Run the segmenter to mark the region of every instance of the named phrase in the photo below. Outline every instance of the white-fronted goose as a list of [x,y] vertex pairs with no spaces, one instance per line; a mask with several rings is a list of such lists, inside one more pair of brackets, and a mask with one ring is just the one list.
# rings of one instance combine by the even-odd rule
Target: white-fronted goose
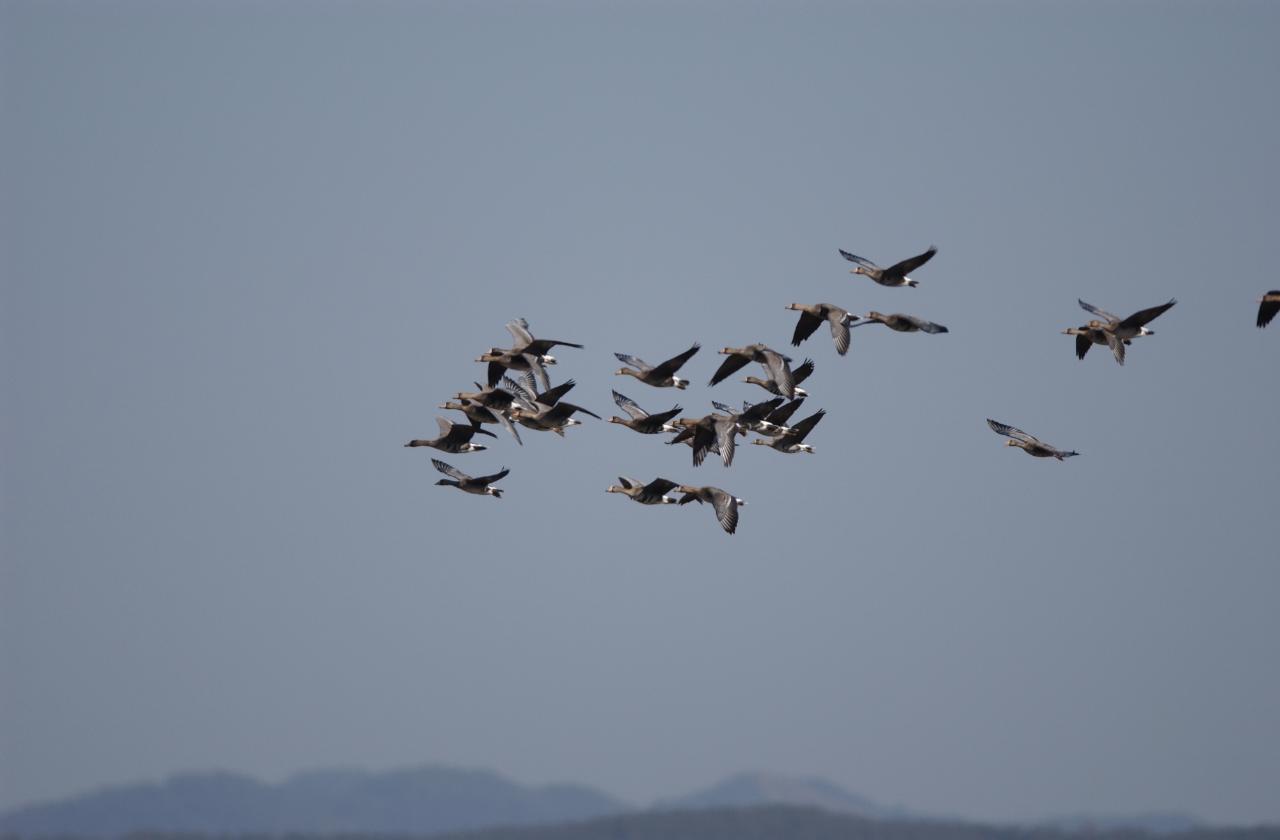
[[[1092,345],[1110,346],[1111,341],[1106,330],[1091,327],[1087,324],[1080,327],[1066,329],[1061,333],[1075,336],[1075,347],[1077,358],[1083,360]],[[1123,345],[1130,345],[1131,339],[1121,340]]]
[[865,316],[863,320],[850,325],[854,327],[875,323],[883,324],[893,330],[901,332],[912,332],[921,331],[931,334],[945,333],[950,332],[947,327],[914,316],[898,313],[886,315],[872,310]]
[[650,365],[637,357],[615,352],[615,357],[630,367],[624,367],[615,372],[615,375],[630,375],[644,383],[656,387],[673,387],[684,390],[690,382],[673,374],[700,349],[700,344],[694,343],[689,349],[655,366]]
[[811,305],[792,303],[785,308],[801,313],[792,338],[792,345],[797,347],[814,333],[824,321],[829,323],[832,337],[839,355],[845,355],[849,348],[850,335],[849,326],[857,316],[842,308],[828,303],[820,303]]
[[490,350],[478,357],[476,362],[488,362],[487,381],[489,387],[495,387],[507,370],[523,372],[528,372],[537,377],[538,385],[544,390],[550,387],[548,375],[540,356],[530,353],[523,353],[491,347]]
[[1061,450],[1043,442],[1036,438],[1016,428],[988,418],[987,422],[993,431],[1011,439],[1006,442],[1006,446],[1012,446],[1020,448],[1029,454],[1036,457],[1052,457],[1061,461],[1068,457],[1077,456],[1078,452]]
[[475,422],[466,425],[456,424],[443,418],[437,417],[440,434],[437,438],[428,440],[422,439],[411,440],[403,446],[408,447],[430,447],[452,453],[465,453],[485,450],[486,446],[470,443],[471,439],[476,433],[496,437],[493,433],[483,429]]
[[[804,362],[792,371],[793,391],[795,398],[802,398],[808,395],[806,390],[798,385],[808,378],[814,370],[814,364],[813,360],[806,358]],[[773,394],[779,396],[784,396],[776,381],[772,379],[763,379],[752,376],[748,376],[743,379],[744,382],[758,385]]]
[[1260,304],[1258,312],[1256,324],[1258,328],[1265,328],[1280,310],[1280,290],[1273,290],[1266,293],[1259,301]]
[[777,428],[768,418],[782,405],[785,399],[779,396],[769,400],[754,404],[744,401],[742,411],[737,411],[722,402],[712,401],[713,407],[722,412],[733,417],[738,427],[737,433],[744,436],[749,432],[766,433]]
[[825,415],[825,409],[819,409],[816,413],[799,421],[783,433],[770,439],[755,438],[752,443],[768,446],[778,451],[789,454],[793,454],[799,452],[814,453],[813,447],[803,442],[804,438]]
[[572,415],[578,412],[600,419],[599,415],[578,405],[561,400],[552,405],[537,402],[533,411],[517,407],[510,410],[511,419],[531,429],[553,432],[563,437],[565,428],[574,425],[580,425],[581,421],[573,418]]
[[762,365],[771,380],[777,385],[779,394],[790,399],[795,397],[794,375],[789,366],[790,359],[763,344],[757,343],[741,348],[724,347],[720,352],[728,356],[708,383],[713,386],[743,367],[749,362],[754,361]]
[[724,466],[728,467],[732,465],[738,426],[735,416],[712,413],[700,418],[681,418],[672,425],[681,426],[681,431],[666,443],[675,444],[690,440],[692,448],[692,462],[695,467],[702,465],[707,453],[715,447],[720,453]]
[[738,521],[738,507],[746,504],[745,500],[741,499],[717,487],[680,485],[677,490],[685,495],[678,501],[681,506],[695,500],[699,503],[708,502],[713,506],[717,519],[724,530],[730,534],[735,533]]
[[675,417],[683,409],[678,405],[668,411],[650,415],[631,399],[614,390],[612,394],[616,404],[629,415],[629,419],[613,416],[609,417],[607,422],[621,424],[642,434],[654,434],[665,431],[677,431],[674,427],[668,425],[668,421]]
[[451,479],[440,479],[436,484],[456,487],[464,492],[480,495],[488,495],[501,498],[503,490],[488,486],[508,475],[509,471],[505,466],[498,473],[473,478],[440,460],[433,458],[432,462],[436,469],[446,475]]
[[566,341],[543,339],[535,339],[529,331],[527,319],[518,318],[505,325],[515,341],[511,352],[521,354],[531,354],[538,357],[542,364],[556,364],[556,359],[547,353],[553,346],[564,346],[581,349],[583,345]]
[[894,287],[908,286],[913,287],[919,286],[916,281],[907,276],[910,272],[924,265],[937,253],[937,248],[931,245],[926,252],[899,262],[887,268],[882,268],[870,261],[841,249],[839,253],[847,260],[858,266],[849,273],[865,275],[880,285]]
[[473,424],[495,423],[501,425],[516,439],[518,444],[523,445],[518,432],[504,410],[490,408],[479,402],[463,398],[456,402],[447,401],[439,406],[439,408],[449,410],[457,410],[463,412]]
[[647,484],[642,484],[634,479],[619,477],[620,484],[610,486],[606,492],[613,493],[622,493],[638,503],[649,505],[658,504],[672,504],[677,502],[675,498],[663,495],[668,491],[678,486],[676,482],[660,477],[655,479]]
[[[1138,311],[1124,319],[1078,299],[1080,307],[1097,316],[1102,320],[1090,320],[1086,326],[1092,329],[1101,331],[1118,364],[1123,365],[1125,360],[1125,348],[1130,340],[1137,337],[1153,335],[1154,331],[1147,329],[1145,325],[1176,304],[1176,298],[1164,304]],[[1079,350],[1079,337],[1077,337],[1077,350]]]

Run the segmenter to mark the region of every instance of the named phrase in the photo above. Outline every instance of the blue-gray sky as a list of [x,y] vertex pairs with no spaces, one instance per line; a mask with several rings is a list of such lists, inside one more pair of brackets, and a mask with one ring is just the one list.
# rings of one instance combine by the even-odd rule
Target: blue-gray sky
[[[1280,821],[1280,682],[1277,536],[1280,328],[1254,329],[1257,296],[1279,284],[1270,251],[1280,225],[1279,6],[1263,3],[801,3],[0,3],[4,557],[0,570],[0,807],[191,768],[233,768],[270,779],[317,764],[385,768],[428,761],[492,767],[527,782],[582,780],[641,803],[747,768],[818,774],[882,801],[982,819],[1178,807],[1223,822]],[[793,301],[915,313],[951,327],[942,337],[857,329],[849,356],[838,359],[824,330],[791,355],[817,360],[809,407],[828,409],[807,457],[744,449],[733,467],[690,467],[687,451],[601,423],[447,459],[473,474],[511,466],[502,501],[436,488],[428,454],[400,444],[434,433],[435,405],[483,372],[472,360],[522,315],[539,335],[577,341],[552,374],[577,378],[575,400],[604,415],[613,386],[653,409],[761,396],[744,384],[705,388],[722,346],[758,341],[789,348]],[[748,499],[737,536],[724,535],[708,509],[647,509],[602,492],[618,473],[717,484]],[[1101,348],[1079,363],[1061,329],[1083,322],[1077,296],[1121,313],[1179,298],[1118,368]],[[697,341],[688,392],[658,391],[613,375],[615,350],[658,361]],[[937,243],[915,290],[883,289],[848,273],[837,247],[889,263]],[[1063,464],[1004,449],[983,420],[992,416],[1084,454]]]

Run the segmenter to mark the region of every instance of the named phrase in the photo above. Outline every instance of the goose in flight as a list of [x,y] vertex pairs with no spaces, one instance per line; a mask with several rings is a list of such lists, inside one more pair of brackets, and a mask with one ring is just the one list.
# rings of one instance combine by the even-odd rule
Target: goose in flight
[[[1101,331],[1118,364],[1123,365],[1125,358],[1125,348],[1130,340],[1139,337],[1153,335],[1154,331],[1148,329],[1145,325],[1175,305],[1177,299],[1172,299],[1167,303],[1141,310],[1123,319],[1111,313],[1078,299],[1080,307],[1099,318],[1088,322],[1087,328]],[[1077,333],[1077,354],[1079,355],[1080,337]]]
[[713,413],[697,419],[682,418],[673,424],[682,427],[680,432],[667,442],[670,445],[690,440],[692,448],[692,462],[695,467],[702,465],[707,453],[714,448],[718,449],[725,467],[732,466],[735,449],[735,439],[738,431],[737,416]]
[[680,506],[695,501],[699,503],[709,502],[713,506],[717,519],[724,530],[730,534],[735,533],[738,521],[738,507],[746,504],[745,500],[736,497],[720,488],[709,486],[696,486],[680,485],[676,490],[684,494],[679,501]]
[[491,408],[478,401],[464,398],[457,401],[447,401],[438,407],[447,410],[457,410],[463,412],[473,424],[497,423],[501,425],[516,439],[518,444],[523,445],[518,432],[503,409]]
[[607,422],[621,424],[641,434],[654,434],[665,431],[679,431],[667,423],[683,410],[678,404],[671,410],[657,414],[650,414],[629,398],[615,390],[612,393],[616,404],[621,408],[623,412],[629,415],[629,419],[613,416]]
[[790,418],[805,402],[804,398],[800,397],[779,407],[773,411],[765,418],[767,422],[760,428],[752,429],[759,434],[773,437],[785,434],[791,429],[786,424]]
[[814,453],[813,447],[802,442],[808,433],[820,422],[825,415],[825,409],[820,409],[815,413],[801,420],[782,433],[770,439],[757,438],[752,441],[753,444],[768,446],[783,453],[792,454],[800,452]]
[[503,490],[489,486],[509,474],[509,469],[503,467],[498,473],[473,478],[440,460],[433,458],[432,462],[436,469],[451,478],[438,480],[436,484],[456,487],[464,492],[480,495],[488,495],[500,498]]
[[536,355],[543,364],[556,364],[557,359],[547,353],[553,346],[563,346],[581,349],[583,345],[566,341],[543,339],[535,339],[529,331],[527,321],[523,318],[517,318],[506,325],[507,330],[511,333],[515,342],[512,349],[512,353]]
[[625,367],[618,370],[614,375],[630,375],[644,383],[657,387],[673,387],[684,390],[690,382],[673,374],[700,349],[700,344],[696,343],[687,350],[655,366],[650,365],[637,357],[615,352],[615,357],[630,367]]
[[887,315],[871,310],[862,320],[849,325],[855,327],[873,323],[881,323],[895,331],[904,332],[912,332],[921,331],[931,334],[949,333],[948,327],[913,316],[899,313]]
[[673,504],[678,502],[675,498],[663,495],[668,491],[678,486],[677,482],[659,477],[646,484],[642,484],[634,479],[619,476],[619,485],[611,485],[606,492],[613,493],[622,493],[637,502],[648,505],[659,504]]
[[1280,290],[1273,290],[1266,293],[1259,301],[1260,304],[1258,312],[1256,325],[1260,328],[1265,328],[1280,310]]
[[794,375],[789,366],[790,359],[763,344],[756,343],[742,348],[724,347],[720,352],[729,357],[720,365],[708,384],[714,386],[752,361],[759,363],[764,367],[769,379],[775,382],[779,394],[790,399],[795,397],[795,388]]
[[[802,399],[808,395],[807,391],[798,385],[808,378],[814,370],[814,363],[812,359],[806,358],[804,362],[792,371],[793,391],[795,398]],[[752,376],[747,376],[742,380],[747,383],[758,385],[776,396],[784,396],[776,381],[772,378],[764,379]]]
[[716,401],[712,401],[713,407],[720,411],[733,417],[738,427],[737,434],[745,436],[747,432],[752,431],[763,434],[775,431],[779,428],[768,419],[783,403],[784,399],[779,396],[769,400],[754,404],[744,401],[742,411],[736,411],[726,404]]
[[[1065,334],[1075,336],[1075,347],[1077,358],[1083,360],[1092,345],[1111,346],[1106,330],[1085,325],[1084,326],[1071,328],[1061,331]],[[1131,343],[1131,339],[1124,339],[1121,343],[1126,346]]]
[[785,308],[801,312],[792,340],[792,346],[798,346],[815,332],[824,321],[829,323],[832,337],[839,355],[845,355],[849,348],[850,335],[849,326],[857,317],[847,310],[829,303],[820,303],[811,305],[792,303]]
[[927,263],[937,252],[937,248],[931,245],[928,250],[921,254],[901,261],[887,268],[881,268],[871,261],[840,249],[839,253],[847,260],[858,266],[849,273],[865,275],[880,285],[895,287],[917,287],[919,283],[906,275]]
[[1036,457],[1052,457],[1061,461],[1080,453],[1073,451],[1064,451],[1047,444],[1032,436],[1018,429],[988,418],[987,422],[992,430],[999,434],[1011,438],[1006,442],[1006,446],[1014,446],[1022,449],[1029,454]]
[[405,447],[430,447],[452,453],[465,453],[486,450],[485,446],[469,442],[476,433],[496,437],[493,433],[483,429],[475,421],[467,425],[456,424],[437,416],[440,435],[436,438],[428,440],[416,439],[404,444]]

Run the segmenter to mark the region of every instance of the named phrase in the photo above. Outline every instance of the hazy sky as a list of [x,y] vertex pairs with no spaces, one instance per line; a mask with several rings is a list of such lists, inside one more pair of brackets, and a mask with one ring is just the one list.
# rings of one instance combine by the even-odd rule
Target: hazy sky
[[[1254,329],[1257,297],[1280,284],[1271,252],[1280,223],[1279,5],[1268,3],[38,3],[0,2],[3,516],[0,580],[0,807],[193,768],[227,768],[275,780],[297,769],[339,764],[381,769],[431,761],[494,768],[524,782],[583,781],[641,803],[748,769],[817,774],[886,803],[983,819],[1177,807],[1222,822],[1280,821],[1280,554],[1277,537],[1280,328]],[[604,422],[446,459],[474,475],[510,466],[501,501],[436,487],[431,454],[401,444],[435,434],[436,405],[483,373],[473,361],[519,315],[540,335],[580,342],[551,373],[579,381],[571,399],[608,416],[614,386],[652,410],[763,396],[740,382],[705,388],[722,346],[761,341],[817,362],[808,408],[828,410],[803,457],[747,447],[731,469]],[[791,352],[792,301],[914,313],[950,326],[947,336],[856,329],[848,357],[838,358],[825,331]],[[715,484],[747,498],[737,536],[724,535],[708,508],[649,509],[603,492],[618,474]],[[1061,329],[1084,322],[1077,296],[1122,314],[1178,298],[1119,368],[1101,348],[1079,363]],[[696,384],[681,394],[613,376],[616,350],[659,361],[697,340],[704,348],[685,368]],[[887,264],[936,244],[915,289],[885,289],[848,274],[839,247]],[[1010,451],[983,423],[991,416],[1083,454],[1062,464]]]

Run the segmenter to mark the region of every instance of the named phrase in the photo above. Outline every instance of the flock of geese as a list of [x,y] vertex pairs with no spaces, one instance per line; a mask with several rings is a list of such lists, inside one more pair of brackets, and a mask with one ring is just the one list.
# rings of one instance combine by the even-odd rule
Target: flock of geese
[[[773,397],[758,403],[743,402],[741,410],[713,400],[714,411],[699,417],[682,417],[680,404],[652,414],[615,389],[612,397],[625,417],[611,416],[608,421],[644,435],[668,435],[667,445],[687,444],[694,468],[701,466],[708,454],[717,454],[726,468],[733,465],[737,438],[755,434],[751,442],[787,454],[815,452],[805,440],[826,414],[822,408],[795,422],[790,422],[809,394],[800,384],[812,374],[815,362],[809,359],[792,369],[791,358],[761,343],[721,349],[726,357],[707,383],[713,387],[754,362],[761,367],[763,376],[747,376],[741,381],[761,387]],[[522,317],[505,325],[514,342],[511,348],[492,347],[475,360],[487,364],[486,384],[471,392],[459,392],[438,407],[463,413],[466,423],[436,417],[440,433],[436,438],[410,440],[405,447],[430,447],[453,455],[482,451],[487,447],[472,441],[478,435],[498,437],[484,425],[499,425],[522,445],[518,427],[564,435],[567,428],[581,423],[574,414],[602,417],[563,398],[577,385],[572,378],[552,387],[547,369],[558,362],[549,352],[556,347],[582,348],[581,343],[535,338]],[[786,308],[800,313],[790,342],[797,348],[826,322],[839,356],[849,351],[851,328],[877,323],[899,332],[947,333],[947,327],[912,315],[871,311],[861,316],[829,303],[790,303]],[[660,476],[647,482],[623,476],[606,490],[645,505],[709,503],[724,531],[735,534],[743,499],[716,486],[684,484]],[[1061,331],[1075,337],[1075,353],[1082,361],[1093,345],[1107,346],[1120,366],[1133,339],[1155,334],[1146,325],[1175,305],[1175,299],[1122,318],[1081,300],[1078,305],[1093,316],[1087,323]],[[685,389],[692,383],[676,374],[701,348],[698,343],[655,366],[624,352],[613,354],[625,365],[615,372],[654,388]],[[938,251],[932,246],[924,252],[884,268],[842,249],[840,255],[857,266],[849,272],[888,287],[919,287],[909,275],[930,261]],[[504,490],[493,485],[510,473],[506,467],[493,474],[473,477],[434,457],[433,466],[447,477],[435,482],[473,494],[501,497]],[[989,428],[1031,456],[1064,460],[1079,453],[1058,448],[1012,426],[988,418]],[[1280,289],[1261,297],[1256,326],[1266,327],[1280,310]]]

